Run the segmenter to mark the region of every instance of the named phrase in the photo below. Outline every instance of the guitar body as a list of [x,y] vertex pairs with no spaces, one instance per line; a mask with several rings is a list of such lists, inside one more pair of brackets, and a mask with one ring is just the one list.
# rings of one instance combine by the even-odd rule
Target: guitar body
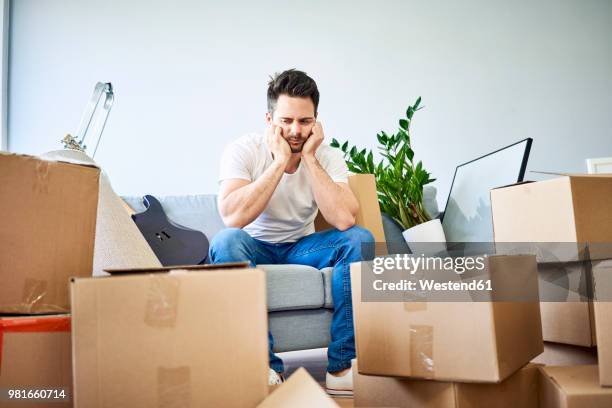
[[204,233],[177,224],[168,219],[159,201],[151,195],[145,195],[142,200],[146,208],[144,212],[132,215],[133,220],[163,266],[186,265],[204,264],[208,259],[209,241]]

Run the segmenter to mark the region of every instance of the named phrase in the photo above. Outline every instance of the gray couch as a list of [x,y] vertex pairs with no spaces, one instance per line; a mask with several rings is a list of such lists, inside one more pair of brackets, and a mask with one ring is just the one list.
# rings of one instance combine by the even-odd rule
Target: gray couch
[[[333,308],[330,285],[332,268],[317,269],[302,265],[257,265],[267,273],[267,298],[269,314],[269,326],[274,338],[274,351],[278,352],[326,347],[330,340],[329,331]],[[204,232],[210,241],[224,226],[218,212],[215,195],[157,196],[168,217],[173,221],[184,226]],[[393,253],[407,249],[401,234],[401,228],[390,219],[383,217],[383,224],[388,245],[393,244]],[[432,216],[437,216],[437,207],[435,199],[435,188],[429,186],[425,191],[425,206]],[[141,197],[123,197],[133,210],[140,212],[145,210]]]

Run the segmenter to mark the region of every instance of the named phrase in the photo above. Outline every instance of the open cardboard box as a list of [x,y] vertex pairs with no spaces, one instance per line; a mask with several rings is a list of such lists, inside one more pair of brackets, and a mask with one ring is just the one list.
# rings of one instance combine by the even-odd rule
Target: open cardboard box
[[45,160],[31,156],[0,152],[0,240],[0,250],[0,313],[27,314],[60,313],[69,312],[68,280],[72,276],[90,276],[92,272],[100,170],[92,166]]

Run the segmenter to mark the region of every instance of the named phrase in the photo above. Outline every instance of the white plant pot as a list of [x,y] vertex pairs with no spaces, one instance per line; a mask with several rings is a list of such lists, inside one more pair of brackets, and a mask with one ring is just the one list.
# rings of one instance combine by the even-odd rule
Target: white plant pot
[[439,252],[446,250],[446,240],[443,228],[439,219],[434,219],[418,225],[417,225],[402,232],[404,238],[413,254],[418,255],[433,255]]

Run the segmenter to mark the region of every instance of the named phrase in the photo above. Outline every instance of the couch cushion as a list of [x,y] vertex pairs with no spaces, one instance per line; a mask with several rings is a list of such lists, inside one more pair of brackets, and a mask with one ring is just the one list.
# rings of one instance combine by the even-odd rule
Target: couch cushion
[[[198,195],[160,196],[155,196],[160,202],[166,214],[170,220],[185,227],[201,231],[205,234],[210,241],[214,236],[218,232],[225,227],[218,211],[217,204],[216,195],[210,194],[200,194]],[[125,196],[121,198],[136,212],[139,213],[146,210],[142,201],[142,196]]]
[[280,352],[327,347],[330,341],[330,328],[333,312],[330,310],[320,308],[318,309],[287,311],[275,312],[269,313],[269,327],[274,339],[274,352]]
[[268,311],[275,311],[322,308],[324,303],[324,294],[323,275],[318,269],[304,265],[295,265],[257,265],[266,272]]

